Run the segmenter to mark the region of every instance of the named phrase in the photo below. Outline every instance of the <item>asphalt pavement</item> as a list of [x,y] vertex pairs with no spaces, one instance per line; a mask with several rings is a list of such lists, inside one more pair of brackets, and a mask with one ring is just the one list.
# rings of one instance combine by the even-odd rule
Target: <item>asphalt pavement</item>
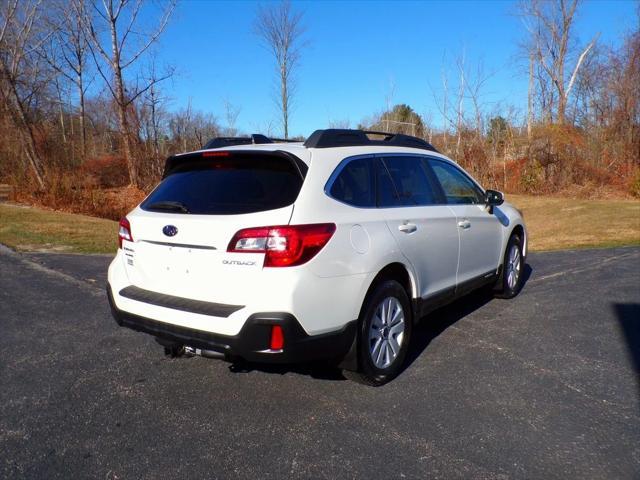
[[476,293],[428,316],[415,331],[407,368],[395,381],[377,389],[346,381],[337,370],[321,366],[263,367],[254,365],[234,366],[222,361],[200,358],[168,359],[151,337],[118,327],[110,316],[104,290],[109,256],[14,253],[0,246],[0,478],[314,478],[434,478],[640,479],[640,247],[530,254],[527,284],[514,300],[494,300],[485,293]]

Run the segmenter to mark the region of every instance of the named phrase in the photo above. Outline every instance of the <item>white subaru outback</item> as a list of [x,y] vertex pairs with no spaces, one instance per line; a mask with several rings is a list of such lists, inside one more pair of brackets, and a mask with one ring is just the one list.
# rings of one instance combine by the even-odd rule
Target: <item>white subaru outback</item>
[[476,288],[490,284],[503,299],[515,296],[521,287],[528,238],[522,215],[495,191],[482,189],[465,171],[426,142],[409,136],[350,130],[327,129],[314,132],[304,143],[274,142],[258,134],[248,138],[217,138],[201,150],[168,158],[163,179],[151,194],[119,223],[119,250],[109,269],[107,292],[117,324],[154,335],[170,355],[188,352],[252,361],[285,363],[318,360],[336,362],[350,376],[378,386],[398,375],[406,355],[414,323],[431,311]]

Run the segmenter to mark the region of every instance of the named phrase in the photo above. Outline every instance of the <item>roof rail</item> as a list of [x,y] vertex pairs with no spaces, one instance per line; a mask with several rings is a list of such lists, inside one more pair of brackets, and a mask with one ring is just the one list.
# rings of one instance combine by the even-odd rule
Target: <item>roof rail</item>
[[204,145],[203,149],[211,149],[227,147],[237,145],[260,144],[264,144],[275,143],[269,138],[260,134],[253,134],[249,137],[216,137],[210,140]]
[[291,139],[271,138],[271,141],[274,143],[300,143],[303,141],[301,140]]
[[[323,130],[317,130],[305,141],[304,146],[308,148],[324,148],[348,146],[387,146],[406,147],[422,149],[437,152],[437,150],[429,143],[419,138],[407,135],[373,131],[345,129],[325,129]],[[369,139],[369,135],[375,135],[385,137],[380,140]]]

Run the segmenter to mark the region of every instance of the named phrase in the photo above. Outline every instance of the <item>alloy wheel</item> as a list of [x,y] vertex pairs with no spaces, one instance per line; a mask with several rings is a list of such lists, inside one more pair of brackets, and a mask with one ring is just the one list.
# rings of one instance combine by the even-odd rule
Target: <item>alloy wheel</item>
[[517,286],[520,275],[521,269],[521,257],[520,250],[517,245],[512,245],[508,256],[506,272],[507,278],[507,284],[509,289],[513,290]]
[[400,351],[403,340],[405,328],[405,317],[403,308],[399,300],[394,297],[387,297],[376,307],[369,332],[369,350],[371,359],[374,365],[380,369],[384,369],[390,366],[396,359]]

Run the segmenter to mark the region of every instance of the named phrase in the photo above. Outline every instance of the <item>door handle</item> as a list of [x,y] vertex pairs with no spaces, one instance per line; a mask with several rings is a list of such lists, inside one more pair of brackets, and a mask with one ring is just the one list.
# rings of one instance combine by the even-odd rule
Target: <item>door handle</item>
[[410,223],[406,223],[399,226],[398,227],[399,231],[400,231],[407,234],[415,232],[417,230],[417,226],[414,224]]
[[457,225],[458,225],[459,228],[465,229],[469,229],[471,226],[471,224],[469,220],[465,219],[466,220],[459,221]]

